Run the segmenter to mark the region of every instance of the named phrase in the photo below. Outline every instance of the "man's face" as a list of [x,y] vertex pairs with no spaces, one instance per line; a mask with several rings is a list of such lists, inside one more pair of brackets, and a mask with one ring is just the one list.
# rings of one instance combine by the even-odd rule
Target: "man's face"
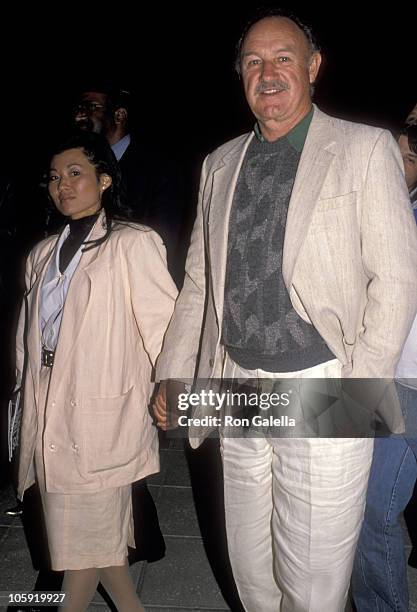
[[404,165],[405,175],[407,186],[410,192],[417,184],[417,154],[415,153],[409,148],[408,139],[406,135],[402,134],[398,139],[398,143],[401,153],[403,160]]
[[268,139],[268,133],[277,131],[283,135],[295,126],[308,112],[311,107],[310,86],[315,80],[320,66],[321,58],[319,53],[311,54],[308,42],[304,34],[295,23],[286,18],[276,17],[268,17],[256,23],[249,31],[243,43],[241,59],[241,71],[246,99],[264,134]]
[[86,131],[103,134],[105,137],[109,127],[109,118],[107,106],[108,102],[106,94],[92,91],[89,91],[82,94],[75,108],[74,117],[74,121],[79,128]]

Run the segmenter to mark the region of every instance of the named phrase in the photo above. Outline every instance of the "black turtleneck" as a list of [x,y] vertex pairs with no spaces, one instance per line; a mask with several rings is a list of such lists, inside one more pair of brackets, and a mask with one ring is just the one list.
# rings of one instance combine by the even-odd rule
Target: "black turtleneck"
[[96,221],[100,213],[95,213],[97,214],[87,216],[77,219],[69,219],[69,234],[61,246],[59,257],[59,269],[61,274],[64,273],[68,265],[89,233],[92,227]]

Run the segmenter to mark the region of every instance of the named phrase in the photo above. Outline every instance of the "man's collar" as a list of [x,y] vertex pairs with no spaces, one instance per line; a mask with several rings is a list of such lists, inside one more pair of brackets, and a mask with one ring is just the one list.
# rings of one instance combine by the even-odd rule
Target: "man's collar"
[[[314,112],[314,107],[312,107],[308,114],[297,124],[284,136],[281,138],[286,138],[294,149],[301,154],[307,134]],[[264,137],[259,126],[258,122],[254,125],[254,130],[257,137],[261,142],[268,142]]]
[[114,144],[111,147],[116,157],[117,161],[121,161],[120,160],[128,147],[131,141],[131,139],[130,134],[126,134],[124,137]]

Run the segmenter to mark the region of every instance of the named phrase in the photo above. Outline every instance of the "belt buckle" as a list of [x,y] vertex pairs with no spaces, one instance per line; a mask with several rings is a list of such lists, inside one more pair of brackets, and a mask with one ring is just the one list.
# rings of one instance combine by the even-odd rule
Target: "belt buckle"
[[54,351],[49,350],[43,347],[42,350],[42,365],[46,366],[47,367],[52,367],[54,362]]

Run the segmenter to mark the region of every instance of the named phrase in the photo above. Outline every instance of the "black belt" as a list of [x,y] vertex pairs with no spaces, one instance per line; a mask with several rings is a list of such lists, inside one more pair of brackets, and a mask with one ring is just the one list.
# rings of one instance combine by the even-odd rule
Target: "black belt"
[[54,351],[49,350],[43,347],[42,348],[41,357],[41,361],[42,365],[48,367],[52,367],[54,362]]

